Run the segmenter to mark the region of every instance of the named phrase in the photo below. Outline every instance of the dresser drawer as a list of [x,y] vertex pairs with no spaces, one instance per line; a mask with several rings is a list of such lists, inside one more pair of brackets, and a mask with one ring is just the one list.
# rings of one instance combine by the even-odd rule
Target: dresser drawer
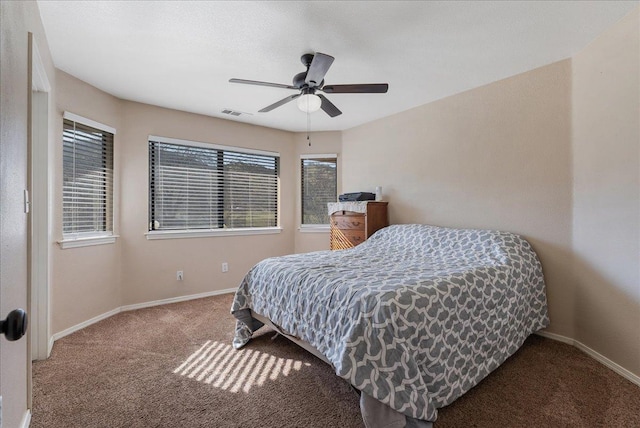
[[331,238],[334,249],[342,249],[351,248],[365,241],[365,234],[363,230],[341,229],[331,228]]
[[336,215],[334,214],[331,218],[331,226],[340,229],[347,229],[364,230],[365,224],[365,218],[364,214],[344,215]]

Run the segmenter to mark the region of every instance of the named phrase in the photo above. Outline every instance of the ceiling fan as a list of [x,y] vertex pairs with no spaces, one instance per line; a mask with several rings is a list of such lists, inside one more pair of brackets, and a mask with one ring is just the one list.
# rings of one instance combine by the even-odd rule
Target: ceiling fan
[[301,61],[307,70],[294,76],[292,85],[281,84],[233,78],[228,82],[273,87],[295,90],[300,92],[285,98],[258,111],[261,112],[268,112],[298,98],[298,106],[302,111],[310,113],[321,109],[331,117],[335,117],[343,113],[336,106],[323,95],[315,92],[334,93],[386,93],[388,89],[388,83],[372,84],[356,84],[324,85],[324,77],[334,60],[334,57],[319,52],[314,54],[309,53],[302,55]]

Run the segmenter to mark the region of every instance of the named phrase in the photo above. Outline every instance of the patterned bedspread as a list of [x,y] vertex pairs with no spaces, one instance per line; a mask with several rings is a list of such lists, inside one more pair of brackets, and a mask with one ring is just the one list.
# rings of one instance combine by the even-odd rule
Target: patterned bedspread
[[[478,383],[519,348],[528,335],[548,325],[545,285],[539,260],[527,241],[512,233],[480,230],[443,228],[425,225],[394,225],[380,230],[365,242],[350,250],[314,252],[266,259],[253,267],[239,286],[232,307],[233,314],[249,309],[268,318],[284,331],[309,343],[323,354],[333,365],[337,374],[359,389],[403,414],[419,419],[434,421],[439,408],[448,405]],[[238,320],[234,346],[241,347],[250,340],[253,328]]]

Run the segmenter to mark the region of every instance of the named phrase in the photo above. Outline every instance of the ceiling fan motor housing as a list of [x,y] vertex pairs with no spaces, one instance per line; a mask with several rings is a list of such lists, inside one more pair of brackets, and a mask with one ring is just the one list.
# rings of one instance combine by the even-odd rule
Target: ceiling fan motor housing
[[324,78],[320,83],[312,82],[312,84],[306,82],[306,79],[313,60],[315,55],[311,53],[307,53],[302,55],[300,59],[302,63],[306,67],[306,71],[296,74],[293,79],[293,86],[301,89],[306,87],[310,87],[321,88],[324,83]]
[[306,76],[306,72],[307,71],[296,74],[293,78],[293,86],[298,87],[296,88],[301,88],[306,84],[305,82]]
[[[310,86],[304,81],[306,80],[307,72],[305,72],[307,71],[296,74],[293,79],[293,86],[298,87],[296,88],[302,89]],[[319,85],[315,85],[314,87],[316,87],[321,88],[324,83],[324,78],[320,83]]]

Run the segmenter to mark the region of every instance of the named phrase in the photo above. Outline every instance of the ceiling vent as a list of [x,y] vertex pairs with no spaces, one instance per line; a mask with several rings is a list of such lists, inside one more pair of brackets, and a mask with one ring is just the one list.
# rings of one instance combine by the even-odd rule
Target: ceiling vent
[[228,109],[225,109],[221,111],[223,112],[221,113],[233,116],[239,116],[243,114],[244,113]]

